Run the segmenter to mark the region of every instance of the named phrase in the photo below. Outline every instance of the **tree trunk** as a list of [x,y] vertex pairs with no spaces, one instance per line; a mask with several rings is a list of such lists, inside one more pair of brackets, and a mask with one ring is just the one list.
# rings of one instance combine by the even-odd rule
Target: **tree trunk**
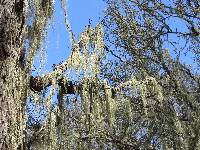
[[28,73],[27,74],[22,65],[20,60],[22,55],[23,49],[23,43],[22,33],[24,26],[24,19],[23,15],[24,5],[24,0],[0,0],[0,150],[8,150],[21,149],[23,141],[23,130],[25,126],[24,113],[25,104],[27,89],[28,81],[27,77]]

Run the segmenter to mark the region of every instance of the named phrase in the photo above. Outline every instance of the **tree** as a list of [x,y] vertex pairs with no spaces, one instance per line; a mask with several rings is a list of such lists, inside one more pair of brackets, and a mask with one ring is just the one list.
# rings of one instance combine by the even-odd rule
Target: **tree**
[[[35,54],[41,51],[41,45],[46,35],[46,29],[53,12],[53,2],[49,0],[41,0],[43,1],[33,0],[29,1],[25,0],[17,1],[0,1],[1,13],[0,21],[1,27],[0,45],[1,43],[0,56],[1,60],[0,65],[1,69],[0,78],[0,86],[1,90],[0,99],[0,107],[1,105],[0,116],[1,120],[0,149],[10,150],[15,149],[69,149],[73,147],[87,147],[87,144],[83,142],[81,144],[78,142],[88,140],[86,132],[90,134],[92,118],[91,120],[92,111],[96,110],[92,108],[92,98],[94,86],[98,81],[96,77],[98,73],[98,65],[104,51],[103,38],[103,34],[101,24],[94,28],[88,26],[84,32],[80,36],[78,42],[74,41],[74,37],[67,18],[66,5],[65,1],[61,1],[63,9],[66,26],[69,32],[71,42],[72,52],[69,58],[63,62],[53,67],[53,71],[42,76],[31,76]],[[66,78],[65,70],[74,70],[78,73],[79,80],[77,86]],[[34,121],[30,118],[35,115],[33,110],[39,111],[42,106],[44,106],[42,111],[45,111],[45,122]],[[73,94],[76,92],[77,96],[71,99],[75,104],[67,103],[68,98],[65,94]],[[52,98],[57,93],[58,104],[56,106],[51,103]],[[30,110],[27,105],[33,102],[35,106]],[[81,97],[81,106],[78,101],[79,97]],[[78,122],[74,122],[73,119],[78,120]],[[88,64],[91,60],[92,64]],[[75,111],[75,115],[72,115]],[[74,123],[80,123],[77,125]]]
[[[199,149],[199,95],[200,83],[199,74],[180,61],[181,53],[185,51],[180,47],[185,40],[186,46],[195,57],[195,61],[198,66],[199,54],[199,37],[198,33],[199,13],[199,1],[184,1],[179,0],[167,3],[163,1],[117,1],[107,0],[108,7],[105,19],[95,27],[88,25],[76,42],[67,17],[66,2],[61,0],[66,27],[70,35],[71,47],[71,53],[68,59],[54,66],[52,72],[39,76],[32,76],[33,63],[35,54],[41,51],[41,45],[46,35],[46,29],[53,13],[53,0],[20,0],[7,2],[0,0],[0,65],[1,69],[0,76],[0,119],[1,123],[0,132],[0,149],[6,150],[25,149],[42,149],[115,149]],[[172,28],[171,24],[167,20],[174,17],[186,21],[189,28],[184,31]],[[170,39],[170,33],[182,39],[179,45]],[[169,50],[175,49],[177,55],[173,58],[171,54],[165,47],[171,44]],[[43,121],[33,120],[37,112],[43,117]],[[57,95],[57,102],[53,103],[54,95]],[[71,76],[65,73],[70,70]],[[31,103],[34,107],[28,107]],[[181,1],[185,5],[180,5]]]
[[[48,19],[51,15],[52,11],[52,2],[48,1],[44,1],[40,4],[36,1],[19,0],[17,1],[11,0],[13,1],[0,1],[0,10],[1,8],[0,17],[0,66],[1,70],[0,75],[0,87],[1,91],[0,96],[0,125],[1,123],[0,132],[0,149],[15,149],[21,145],[24,141],[24,137],[25,121],[24,123],[26,101],[28,94],[29,86],[29,82],[31,74],[33,59],[35,53],[40,47],[43,36],[44,38],[43,32],[39,32],[44,30]],[[26,46],[25,42],[27,39],[29,42]],[[30,14],[34,12],[35,16]]]
[[[199,67],[199,15],[199,1],[189,1],[185,0],[167,1],[158,0],[138,1],[108,0],[108,7],[104,23],[107,43],[109,48],[106,50],[117,59],[111,59],[107,66],[102,67],[103,76],[109,79],[114,85],[118,85],[122,82],[129,84],[124,91],[130,101],[134,114],[133,118],[135,118],[130,126],[124,128],[124,130],[128,129],[134,126],[136,128],[129,133],[136,136],[136,141],[139,142],[138,147],[143,149],[147,149],[152,146],[156,149],[199,149],[199,94],[200,85],[199,72],[186,65],[187,61],[183,62],[184,54],[188,57],[193,57],[192,68]],[[124,139],[127,135],[124,132]]]

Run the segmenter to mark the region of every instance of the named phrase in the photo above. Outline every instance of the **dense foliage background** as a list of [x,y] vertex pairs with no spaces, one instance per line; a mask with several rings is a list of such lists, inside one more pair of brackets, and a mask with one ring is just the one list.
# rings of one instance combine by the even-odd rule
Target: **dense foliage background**
[[200,132],[199,123],[200,108],[199,104],[200,90],[200,80],[199,76],[200,54],[199,38],[200,32],[200,4],[198,0],[171,0],[167,1],[161,0],[106,0],[107,7],[104,18],[94,28],[90,23],[76,39],[67,17],[67,4],[65,0],[60,1],[64,15],[64,19],[70,40],[71,48],[71,54],[67,59],[53,66],[51,72],[38,76],[32,74],[34,61],[36,54],[43,54],[42,44],[45,39],[48,27],[53,22],[54,4],[52,0],[19,0],[17,1],[0,1],[0,92],[0,149],[6,150],[19,149],[55,150],[76,149],[153,149],[200,149]]

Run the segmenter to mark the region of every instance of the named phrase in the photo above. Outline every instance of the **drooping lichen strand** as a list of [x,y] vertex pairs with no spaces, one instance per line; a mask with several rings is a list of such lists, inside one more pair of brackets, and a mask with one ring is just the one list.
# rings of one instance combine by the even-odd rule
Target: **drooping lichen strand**
[[69,69],[71,68],[75,68],[77,72],[81,72],[83,71],[84,76],[95,76],[98,74],[99,66],[98,66],[100,61],[104,54],[104,50],[103,31],[102,27],[99,23],[99,25],[93,29],[92,27],[88,26],[84,32],[80,34],[77,44],[75,44],[74,48],[71,55],[68,60],[68,64],[67,65]]
[[[145,80],[141,81],[138,80],[134,77],[130,80],[126,82],[121,84],[120,87],[120,88],[124,89],[125,88],[132,88],[134,93],[136,93],[136,95],[140,96],[142,101],[144,113],[145,114],[147,115],[148,113],[148,107],[152,104],[158,102],[156,103],[162,104],[163,98],[163,93],[162,89],[158,83],[157,82],[155,78],[146,76]],[[148,99],[149,96],[147,95],[152,94],[154,99]],[[155,102],[152,102],[153,101]]]
[[[37,52],[42,53],[42,48],[41,50],[42,43],[44,40],[47,34],[47,32],[46,32],[49,22],[51,19],[53,12],[54,8],[53,3],[51,0],[37,1],[39,0],[33,0],[29,2],[27,16],[27,22],[28,24],[26,28],[27,34],[26,39],[27,37],[28,44],[28,48],[27,52],[28,52],[27,56],[26,60],[27,59],[26,63],[27,71],[30,71],[30,68],[32,68],[34,58]],[[42,59],[45,59],[41,57],[39,57]]]

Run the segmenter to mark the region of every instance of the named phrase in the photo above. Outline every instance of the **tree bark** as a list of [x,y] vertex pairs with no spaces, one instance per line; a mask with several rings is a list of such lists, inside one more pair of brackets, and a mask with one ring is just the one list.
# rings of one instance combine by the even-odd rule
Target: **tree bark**
[[23,130],[25,126],[24,117],[24,112],[27,89],[28,78],[28,74],[21,65],[19,60],[21,59],[21,53],[23,49],[22,31],[24,27],[24,19],[23,15],[24,5],[24,0],[0,0],[0,150],[10,150],[19,149],[19,145],[22,145],[23,141]]

